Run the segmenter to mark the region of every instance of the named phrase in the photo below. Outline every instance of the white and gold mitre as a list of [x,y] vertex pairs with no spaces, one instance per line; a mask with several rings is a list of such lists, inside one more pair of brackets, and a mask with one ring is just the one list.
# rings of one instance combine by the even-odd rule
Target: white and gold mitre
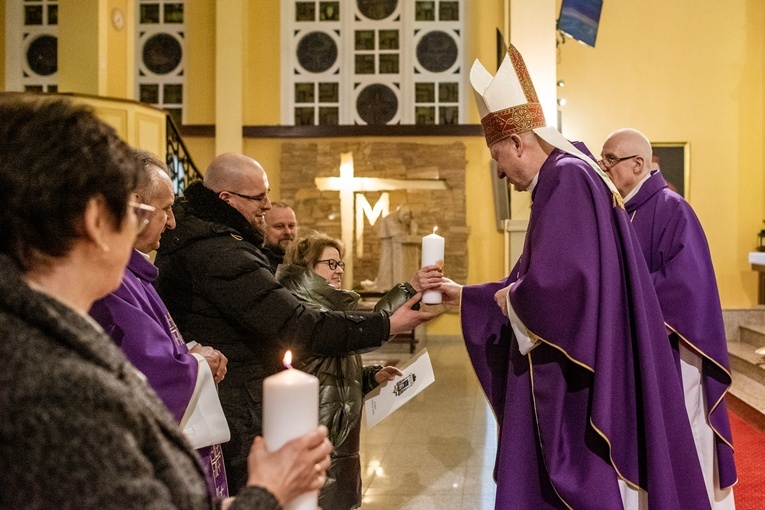
[[578,157],[590,165],[605,182],[614,196],[614,203],[624,206],[621,198],[612,181],[594,161],[571,144],[555,127],[547,126],[543,111],[527,68],[520,53],[513,45],[509,43],[507,52],[495,76],[491,75],[480,62],[476,59],[471,69],[470,79],[488,147],[512,135],[532,131],[542,139],[556,148]]
[[470,79],[488,146],[510,136],[546,126],[543,110],[523,59],[517,49],[511,44],[495,76],[491,75],[477,59],[474,63],[470,73]]

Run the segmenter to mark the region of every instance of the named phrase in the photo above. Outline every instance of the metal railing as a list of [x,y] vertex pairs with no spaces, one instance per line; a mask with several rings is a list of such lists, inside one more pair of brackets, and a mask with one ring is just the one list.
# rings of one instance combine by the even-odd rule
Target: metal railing
[[167,126],[166,130],[167,134],[167,141],[166,162],[175,190],[176,196],[181,196],[189,183],[202,178],[202,176],[192,159],[184,143],[179,131],[169,112],[166,116]]

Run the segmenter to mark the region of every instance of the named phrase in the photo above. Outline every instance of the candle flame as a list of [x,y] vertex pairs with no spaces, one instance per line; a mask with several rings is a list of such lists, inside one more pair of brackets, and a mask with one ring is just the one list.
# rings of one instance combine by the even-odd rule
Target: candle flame
[[438,227],[436,226],[434,226],[433,233],[434,235],[436,232]]
[[292,354],[290,350],[287,350],[285,354],[283,359],[283,363],[286,368],[292,368],[291,366],[292,358]]

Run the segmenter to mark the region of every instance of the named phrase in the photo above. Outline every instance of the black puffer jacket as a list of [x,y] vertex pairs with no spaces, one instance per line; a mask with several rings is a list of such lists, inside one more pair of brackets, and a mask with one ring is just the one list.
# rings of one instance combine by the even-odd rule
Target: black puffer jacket
[[[320,422],[328,427],[330,439],[334,446],[331,465],[327,472],[327,482],[321,492],[319,502],[320,507],[329,510],[347,510],[358,508],[361,503],[361,488],[359,445],[363,396],[377,386],[374,376],[383,367],[376,365],[363,367],[360,355],[353,353],[347,355],[330,357],[309,354],[299,368],[318,377],[320,384]],[[276,277],[282,285],[294,293],[301,302],[318,310],[355,310],[360,297],[356,292],[334,289],[325,279],[309,269],[295,265],[281,265]],[[375,310],[393,312],[415,294],[414,289],[406,283],[395,287],[378,302]]]
[[156,262],[160,270],[157,289],[186,341],[195,340],[220,350],[229,359],[227,376],[219,386],[219,395],[232,435],[231,441],[223,445],[224,457],[231,494],[235,493],[246,482],[247,458],[252,440],[262,431],[262,383],[264,378],[282,369],[281,360],[286,350],[291,349],[297,362],[307,351],[331,356],[373,349],[382,345],[389,337],[389,319],[385,314],[370,312],[320,312],[301,303],[275,280],[267,259],[260,250],[263,238],[241,214],[200,183],[194,183],[185,190],[185,201],[179,201],[174,209],[178,226],[163,235]]

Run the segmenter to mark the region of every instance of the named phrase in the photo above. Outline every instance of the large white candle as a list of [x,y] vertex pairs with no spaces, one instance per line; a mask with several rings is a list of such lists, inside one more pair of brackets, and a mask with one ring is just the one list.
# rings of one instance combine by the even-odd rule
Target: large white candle
[[[444,238],[436,234],[437,227],[434,227],[433,233],[422,238],[422,267],[433,264],[439,265],[443,270],[444,260],[444,249],[445,245]],[[437,290],[426,290],[423,294],[422,302],[426,304],[440,304],[442,301],[442,293]]]
[[[291,354],[288,350],[284,362],[288,369],[266,378],[263,384],[263,436],[267,449],[273,452],[290,440],[314,430],[318,425],[319,395],[319,382],[316,377],[291,367]],[[284,506],[285,510],[316,510],[318,503],[318,491],[312,491],[299,496]]]

